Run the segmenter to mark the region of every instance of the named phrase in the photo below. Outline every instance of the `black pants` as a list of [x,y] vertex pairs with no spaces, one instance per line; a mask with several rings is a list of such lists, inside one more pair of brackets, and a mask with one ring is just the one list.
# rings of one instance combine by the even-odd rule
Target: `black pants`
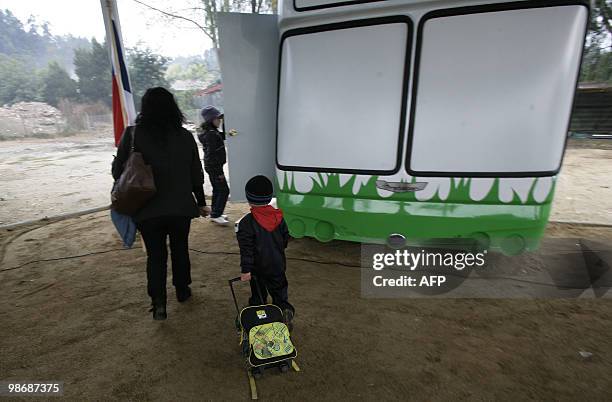
[[223,214],[229,194],[229,188],[226,179],[224,175],[223,166],[206,166],[205,169],[208,174],[213,189],[210,218],[215,218],[220,216]]
[[[295,313],[294,307],[288,302],[288,282],[284,272],[281,272],[273,275],[264,275],[253,273],[256,277],[257,281],[251,279],[250,283],[251,289],[251,296],[249,300],[249,305],[258,305],[267,303],[268,293],[272,298],[272,303],[283,310],[288,309]],[[260,300],[257,290],[257,284],[259,284],[259,289],[264,300]]]
[[188,247],[188,241],[191,219],[190,217],[164,216],[141,221],[137,226],[143,238],[147,250],[147,288],[149,296],[154,300],[166,300],[166,292],[167,262],[168,252],[166,242],[168,236],[170,240],[170,246],[172,266],[172,282],[175,287],[187,287],[191,282],[191,274]]

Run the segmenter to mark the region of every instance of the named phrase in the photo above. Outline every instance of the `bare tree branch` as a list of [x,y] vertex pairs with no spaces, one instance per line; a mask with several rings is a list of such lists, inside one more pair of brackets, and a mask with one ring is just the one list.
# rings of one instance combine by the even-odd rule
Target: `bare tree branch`
[[[218,48],[218,41],[217,12],[242,11],[246,11],[250,8],[252,13],[262,13],[262,7],[269,5],[272,11],[276,13],[277,5],[277,0],[199,0],[200,7],[197,6],[185,8],[178,11],[167,11],[146,3],[141,0],[131,0],[149,9],[171,18],[183,20],[189,22],[194,25],[203,32],[212,40],[214,48]],[[194,19],[180,14],[180,11],[188,12],[193,11],[203,12],[204,18],[204,22],[200,23]]]
[[176,14],[166,11],[160,9],[145,3],[139,0],[131,0],[150,9],[158,12],[169,17],[184,20],[194,24],[201,30],[211,39],[214,41],[213,35],[203,26],[196,21],[192,19]]
[[205,11],[205,8],[201,7],[188,7],[190,8],[186,8],[179,10],[182,11]]
[[211,38],[213,42],[213,47],[218,49],[218,43],[216,21],[216,15],[217,11],[216,6],[216,2],[213,0],[202,0],[203,4],[204,4],[207,23],[209,26],[212,34]]

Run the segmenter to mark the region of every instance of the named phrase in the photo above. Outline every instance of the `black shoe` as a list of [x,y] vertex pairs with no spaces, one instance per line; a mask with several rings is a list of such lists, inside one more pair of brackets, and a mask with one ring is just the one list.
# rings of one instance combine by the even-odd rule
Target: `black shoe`
[[293,329],[293,322],[294,312],[290,309],[285,309],[283,312],[283,321],[290,331],[294,330]]
[[156,320],[165,320],[167,317],[166,307],[166,303],[161,301],[155,302],[157,301],[153,301],[151,309],[149,311],[153,313],[153,319]]
[[192,295],[191,288],[188,286],[185,287],[177,287],[176,290],[176,295],[178,302],[182,303],[188,300]]

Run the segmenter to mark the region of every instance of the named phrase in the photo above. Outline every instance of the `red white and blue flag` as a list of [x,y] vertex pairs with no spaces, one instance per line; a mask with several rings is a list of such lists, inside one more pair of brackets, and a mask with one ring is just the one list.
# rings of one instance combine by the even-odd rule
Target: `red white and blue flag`
[[113,118],[115,145],[118,145],[124,130],[128,125],[134,124],[136,115],[131,87],[124,55],[124,51],[116,1],[114,0],[101,0],[102,10],[106,31],[106,35],[112,69],[112,98]]

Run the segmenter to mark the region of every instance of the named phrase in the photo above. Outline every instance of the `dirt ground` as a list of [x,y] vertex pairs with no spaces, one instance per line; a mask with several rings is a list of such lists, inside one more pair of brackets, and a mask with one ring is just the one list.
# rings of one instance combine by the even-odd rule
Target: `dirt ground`
[[[113,181],[109,171],[116,150],[111,132],[100,131],[94,132],[79,133],[72,136],[46,139],[26,139],[7,141],[0,141],[0,226],[73,212],[96,208],[108,205]],[[207,179],[205,193],[210,194],[212,190]]]
[[565,154],[561,171],[559,175],[550,220],[574,221],[612,224],[612,140],[594,140],[582,139],[580,140],[570,140]]
[[[293,240],[288,248],[290,296],[297,310],[294,335],[301,372],[283,375],[270,373],[257,383],[261,400],[344,400],[348,399],[423,400],[609,400],[612,393],[612,299],[369,299],[361,297],[360,246],[345,242],[319,243],[310,239]],[[65,397],[70,400],[249,400],[249,388],[233,325],[234,309],[226,280],[238,274],[239,259],[233,229],[213,226],[202,219],[194,220],[191,237],[194,298],[182,306],[170,295],[167,322],[154,322],[148,312],[145,279],[145,256],[141,248],[123,250],[106,211],[65,220],[40,222],[0,232],[0,380],[56,380],[65,382]],[[108,170],[114,147],[105,139],[79,136],[64,139],[1,143],[0,157],[0,222],[6,223],[105,205],[110,184]],[[558,185],[551,219],[612,224],[612,142],[570,141]],[[551,223],[543,248],[559,239],[585,238],[612,245],[612,228]],[[236,219],[245,212],[245,205],[229,204],[229,215]],[[514,264],[531,264],[535,259],[516,257]],[[247,297],[246,285],[238,293],[243,302]],[[579,351],[593,353],[589,358],[581,357]]]
[[[267,373],[258,383],[260,398],[267,400],[523,400],[608,400],[612,392],[612,299],[363,299],[360,293],[359,254],[359,245],[342,241],[322,244],[310,239],[293,240],[288,248],[290,296],[297,310],[294,340],[299,352],[297,361],[302,371],[285,374]],[[191,251],[194,298],[183,306],[170,296],[167,321],[155,323],[148,312],[144,271],[145,257],[141,248],[122,250],[106,211],[95,214],[0,232],[0,323],[0,380],[63,380],[66,398],[70,400],[249,400],[249,389],[233,321],[235,312],[226,280],[238,274],[239,256],[232,228],[215,227],[202,219],[194,220],[190,247],[207,253]],[[611,244],[612,228],[550,224],[548,237],[583,236]],[[243,204],[229,205],[229,216],[236,218],[246,210]],[[50,261],[56,258],[99,252],[78,258]],[[246,284],[239,292],[239,299],[247,300]],[[589,358],[580,357],[579,350],[594,354]]]

